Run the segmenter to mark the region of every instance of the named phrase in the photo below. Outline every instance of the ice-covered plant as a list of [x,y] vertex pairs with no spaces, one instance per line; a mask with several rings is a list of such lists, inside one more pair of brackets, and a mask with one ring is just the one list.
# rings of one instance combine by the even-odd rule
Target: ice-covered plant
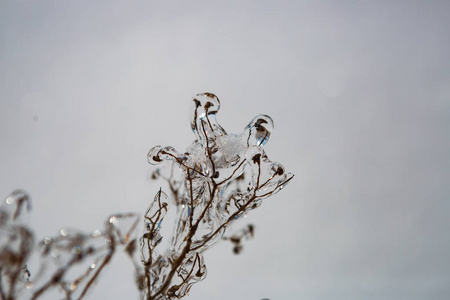
[[[60,229],[59,234],[53,237],[45,237],[34,249],[34,241],[33,232],[26,224],[26,220],[30,207],[30,196],[22,190],[16,190],[7,197],[0,207],[0,300],[27,299],[61,299],[61,290],[67,299],[82,299],[121,245],[131,256],[134,243],[131,239],[131,235],[139,220],[138,215],[132,213],[111,215],[106,221],[103,230],[98,229],[91,233],[85,233],[65,228]],[[30,270],[27,264],[32,254],[37,255],[40,262],[38,269]]]
[[[262,148],[268,141],[273,128],[273,121],[268,115],[257,115],[240,134],[228,134],[217,122],[216,115],[220,107],[219,99],[210,93],[196,95],[193,100],[194,107],[191,122],[191,127],[197,139],[182,154],[169,146],[165,147],[157,146],[151,149],[148,154],[148,163],[156,165],[169,160],[170,175],[162,178],[167,180],[172,196],[172,205],[176,206],[177,211],[176,230],[172,240],[170,249],[159,255],[157,247],[162,238],[159,233],[161,223],[170,205],[166,194],[160,190],[145,215],[145,232],[140,241],[142,258],[144,266],[145,295],[147,299],[181,298],[187,294],[193,284],[205,278],[206,270],[202,253],[222,238],[228,226],[249,211],[258,207],[262,200],[281,190],[294,176],[286,172],[283,166],[270,160]],[[163,176],[158,168],[153,177]],[[231,241],[238,242],[238,237],[231,237]]]
[[[104,229],[88,234],[62,229],[56,237],[47,237],[39,243],[38,251],[41,259],[41,267],[34,279],[30,274],[26,262],[33,248],[33,233],[18,220],[21,213],[29,202],[29,196],[23,191],[16,191],[8,197],[0,209],[1,264],[0,269],[0,299],[16,299],[19,294],[28,295],[32,299],[37,299],[52,292],[57,287],[65,293],[66,299],[82,299],[120,246],[131,257],[136,269],[136,281],[143,299],[180,299],[187,295],[194,284],[204,279],[207,273],[202,253],[220,240],[230,240],[234,245],[234,253],[240,253],[242,239],[253,236],[254,226],[249,225],[233,236],[224,236],[225,231],[234,222],[260,205],[262,200],[281,190],[293,177],[282,165],[271,161],[262,148],[268,141],[273,128],[273,121],[268,115],[257,115],[240,134],[228,134],[217,122],[216,115],[220,107],[219,99],[210,92],[194,96],[191,126],[196,138],[183,154],[170,147],[156,146],[149,151],[148,160],[151,165],[162,165],[152,173],[152,178],[166,180],[171,199],[160,188],[144,215],[144,231],[138,242],[133,233],[139,219],[137,214],[119,214],[108,217]],[[172,237],[165,250],[162,244],[161,225],[165,216],[170,211],[175,213],[175,224]]]

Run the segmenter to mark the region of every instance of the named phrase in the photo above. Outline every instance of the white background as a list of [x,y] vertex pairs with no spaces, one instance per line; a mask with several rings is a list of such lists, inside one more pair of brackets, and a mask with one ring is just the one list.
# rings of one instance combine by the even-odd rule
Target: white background
[[[143,213],[160,185],[147,179],[153,169],[146,161],[147,151],[155,145],[171,145],[183,152],[194,138],[189,126],[190,98],[199,92],[213,92],[221,99],[222,107],[218,115],[219,122],[229,132],[239,133],[255,114],[268,114],[275,120],[275,129],[265,149],[270,158],[281,163],[296,176],[289,186],[249,215],[241,224],[256,224],[256,238],[247,243],[241,256],[232,255],[230,243],[217,245],[205,254],[208,276],[203,282],[194,286],[189,299],[403,299],[450,299],[450,158],[450,6],[448,1],[115,1],[19,1],[1,0],[0,5],[0,193],[4,198],[15,188],[23,188],[31,194],[33,202],[32,224],[38,238],[56,234],[63,225],[89,231],[99,228],[110,213],[133,211]],[[123,255],[118,255],[90,295],[89,299],[137,299],[133,281],[133,269]]]

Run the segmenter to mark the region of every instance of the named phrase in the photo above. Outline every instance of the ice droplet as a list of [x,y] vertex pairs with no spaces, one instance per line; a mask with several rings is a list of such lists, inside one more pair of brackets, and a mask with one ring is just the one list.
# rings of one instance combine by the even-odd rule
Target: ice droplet
[[67,236],[69,232],[68,229],[64,228],[63,227],[60,231],[60,232],[62,236]]
[[55,258],[57,258],[59,255],[59,251],[58,251],[54,249],[54,250],[51,251],[51,256]]
[[[14,190],[5,200],[8,205],[10,205],[14,203],[14,202],[18,202],[23,201],[27,202],[29,201],[29,196],[25,191],[18,189],[19,190]],[[30,210],[29,203],[28,202],[27,209]]]
[[252,119],[252,120],[247,126],[244,131],[247,138],[247,143],[250,147],[252,145],[261,146],[265,145],[269,139],[272,131],[273,131],[274,125],[273,120],[269,116],[265,115],[258,115]]
[[[1,203],[0,210],[2,216],[0,219],[0,224],[4,222],[8,219],[22,223],[26,220],[27,216],[26,215],[31,209],[31,202],[30,197],[27,192],[19,189],[10,193],[5,199],[3,203]],[[21,216],[25,214],[25,218]]]
[[161,163],[162,162],[163,162],[162,158],[159,157],[159,153],[162,148],[162,147],[158,145],[149,150],[148,155],[147,153],[148,162],[153,165],[156,165]]
[[150,150],[147,155],[148,162],[153,165],[157,165],[163,162],[163,161],[167,161],[171,160],[177,163],[177,164],[182,165],[182,162],[187,159],[186,158],[175,150],[172,146],[167,146],[163,148],[160,146],[156,146],[151,149]]
[[203,145],[207,143],[209,138],[213,138],[217,136],[226,134],[225,130],[217,123],[216,119],[216,115],[220,108],[220,101],[214,94],[210,93],[203,93],[196,95],[193,99],[194,109],[191,118],[191,127],[193,131],[196,136],[199,143],[203,144]]

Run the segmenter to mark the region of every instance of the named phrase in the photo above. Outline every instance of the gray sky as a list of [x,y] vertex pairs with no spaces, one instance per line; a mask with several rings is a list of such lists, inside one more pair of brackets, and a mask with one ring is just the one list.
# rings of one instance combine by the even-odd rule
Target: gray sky
[[[205,254],[208,276],[203,282],[194,286],[188,299],[364,299],[450,299],[450,158],[450,30],[450,3],[446,1],[191,1],[164,3],[156,1],[4,1],[0,1],[0,194],[4,196],[16,188],[25,188],[33,197],[33,217],[31,221],[39,238],[56,234],[60,227],[67,226],[89,231],[99,228],[110,213],[134,211],[143,213],[160,185],[147,179],[153,169],[146,161],[146,152],[155,145],[171,145],[183,152],[194,138],[189,126],[190,98],[200,92],[211,91],[220,98],[222,106],[217,119],[228,132],[240,132],[256,114],[268,114],[275,120],[275,129],[265,149],[270,158],[281,163],[297,176],[289,186],[249,215],[246,221],[256,224],[256,238],[245,245],[242,256],[233,255],[229,244],[217,245]],[[124,257],[119,256],[91,294],[90,299],[129,299],[134,292],[132,268]]]

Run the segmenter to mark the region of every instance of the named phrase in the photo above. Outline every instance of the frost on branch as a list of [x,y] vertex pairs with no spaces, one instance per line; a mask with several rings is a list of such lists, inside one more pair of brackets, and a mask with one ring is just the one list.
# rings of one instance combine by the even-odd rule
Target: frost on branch
[[[282,165],[271,161],[262,148],[269,140],[273,127],[273,120],[268,115],[259,115],[252,119],[241,134],[228,134],[215,119],[220,107],[219,99],[214,94],[204,93],[193,98],[193,111],[191,126],[196,138],[183,154],[169,146],[165,147],[157,146],[151,149],[148,154],[148,162],[154,166],[169,161],[169,166],[155,171],[152,176],[155,180],[160,177],[167,181],[172,197],[172,204],[178,213],[170,248],[162,252],[157,247],[162,238],[159,233],[162,221],[169,208],[169,197],[160,190],[147,211],[144,222],[145,226],[144,233],[140,241],[141,247],[141,257],[144,267],[144,295],[146,299],[171,299],[184,297],[194,283],[203,280],[206,275],[206,269],[202,255],[204,251],[222,238],[227,227],[250,210],[257,208],[262,200],[278,192],[293,178],[293,174],[287,173]],[[242,236],[228,238],[236,245],[235,252],[240,252],[240,239],[250,233],[249,228]]]

